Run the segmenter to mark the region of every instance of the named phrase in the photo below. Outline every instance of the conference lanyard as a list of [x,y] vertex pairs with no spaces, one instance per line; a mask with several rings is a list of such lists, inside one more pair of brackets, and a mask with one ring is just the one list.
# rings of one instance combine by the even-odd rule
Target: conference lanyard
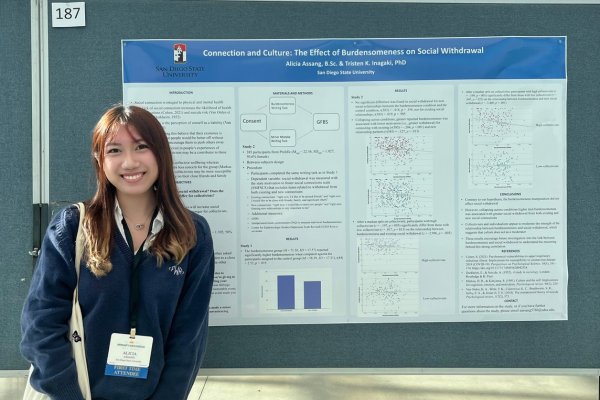
[[127,243],[133,254],[134,252],[131,270],[129,307],[130,327],[131,328],[130,337],[135,338],[137,328],[137,324],[139,307],[139,272],[140,270],[139,265],[144,257],[144,245],[146,241],[152,234],[152,228],[154,220],[157,214],[158,208],[152,218],[149,227],[147,236],[138,249],[137,253],[135,253],[132,236],[124,217],[121,222],[123,227]]

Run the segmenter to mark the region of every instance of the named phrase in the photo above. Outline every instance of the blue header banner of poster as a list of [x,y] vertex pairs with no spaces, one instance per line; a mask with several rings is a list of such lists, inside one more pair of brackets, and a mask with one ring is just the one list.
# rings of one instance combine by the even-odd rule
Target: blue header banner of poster
[[122,42],[124,83],[221,82],[319,82],[364,81],[441,80],[506,79],[566,79],[566,37],[491,37],[487,38],[384,39],[304,40],[126,40]]

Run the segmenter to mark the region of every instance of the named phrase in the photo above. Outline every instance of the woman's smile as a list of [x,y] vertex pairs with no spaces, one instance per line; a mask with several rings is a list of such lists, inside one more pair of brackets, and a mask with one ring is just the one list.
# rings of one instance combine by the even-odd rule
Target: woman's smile
[[121,175],[127,182],[132,183],[138,182],[142,179],[145,174],[146,173],[138,173],[136,174],[123,174]]

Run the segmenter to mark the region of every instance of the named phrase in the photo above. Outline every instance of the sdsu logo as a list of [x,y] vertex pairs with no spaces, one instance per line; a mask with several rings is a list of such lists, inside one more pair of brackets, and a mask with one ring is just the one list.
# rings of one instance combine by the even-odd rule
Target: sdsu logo
[[184,64],[187,62],[186,57],[186,45],[184,44],[175,44],[174,47],[174,63],[177,64]]

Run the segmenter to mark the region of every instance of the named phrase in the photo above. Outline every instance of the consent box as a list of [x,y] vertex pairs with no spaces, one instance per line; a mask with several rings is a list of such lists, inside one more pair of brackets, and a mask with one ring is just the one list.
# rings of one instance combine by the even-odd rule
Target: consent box
[[271,130],[269,137],[270,145],[273,147],[292,147],[296,145],[296,131],[291,129],[282,129],[280,130]]
[[269,100],[269,108],[271,114],[294,114],[296,111],[296,99],[292,97],[271,97]]
[[240,118],[240,131],[267,131],[267,115],[263,114],[242,114]]
[[314,114],[313,119],[313,129],[316,131],[334,131],[339,130],[339,114]]

